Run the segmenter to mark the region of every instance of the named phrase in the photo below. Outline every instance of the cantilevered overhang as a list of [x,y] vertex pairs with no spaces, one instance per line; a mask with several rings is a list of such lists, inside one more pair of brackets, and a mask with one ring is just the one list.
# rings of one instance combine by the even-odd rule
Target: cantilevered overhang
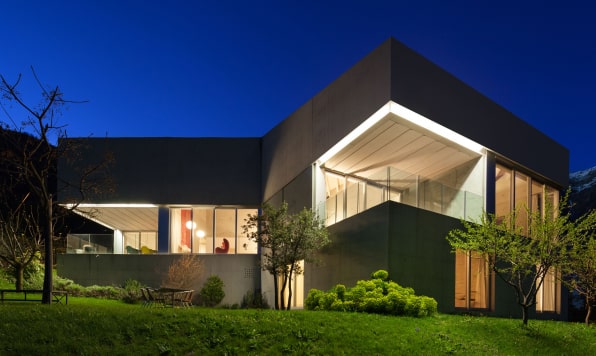
[[96,222],[112,230],[131,231],[157,231],[158,225],[158,207],[151,204],[80,204],[72,211],[86,218]]
[[415,174],[425,178],[431,179],[439,177],[444,173],[467,162],[481,157],[486,151],[484,147],[394,102],[390,101],[367,119],[359,126],[317,160],[318,164],[330,170],[341,172],[350,175],[368,178],[384,167],[391,167],[408,174]]

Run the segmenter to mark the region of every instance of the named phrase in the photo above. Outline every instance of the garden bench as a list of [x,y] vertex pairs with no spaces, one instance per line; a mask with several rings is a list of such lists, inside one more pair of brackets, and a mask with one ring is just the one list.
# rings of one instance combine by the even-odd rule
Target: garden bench
[[[5,301],[24,301],[39,302],[42,300],[38,297],[30,298],[27,296],[43,294],[43,290],[31,289],[27,289],[19,291],[15,289],[0,289],[0,300],[2,304]],[[59,304],[68,304],[68,292],[64,291],[52,291],[52,302]]]

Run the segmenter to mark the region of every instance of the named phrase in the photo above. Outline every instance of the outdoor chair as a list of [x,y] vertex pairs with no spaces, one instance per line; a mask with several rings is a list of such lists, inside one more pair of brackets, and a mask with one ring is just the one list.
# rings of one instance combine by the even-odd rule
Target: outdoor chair
[[165,300],[163,295],[157,290],[149,288],[146,289],[150,301],[150,306],[154,306],[164,307],[165,305]]
[[184,307],[188,307],[192,306],[192,295],[193,291],[191,290],[187,290],[189,291],[180,291],[175,293],[174,296],[174,301],[173,305],[176,306]]
[[192,306],[192,302],[193,290],[189,290],[189,291],[184,292],[183,297],[181,301],[181,305],[184,307],[190,307]]
[[150,307],[153,302],[152,298],[151,298],[147,288],[140,288],[143,300],[142,306],[145,307]]

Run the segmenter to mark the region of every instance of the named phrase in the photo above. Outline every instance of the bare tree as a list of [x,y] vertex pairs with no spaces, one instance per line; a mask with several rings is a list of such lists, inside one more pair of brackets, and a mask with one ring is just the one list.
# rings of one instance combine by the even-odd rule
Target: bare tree
[[170,265],[162,283],[162,287],[183,289],[198,289],[199,282],[203,273],[203,263],[197,255],[186,254],[176,258]]
[[[13,268],[14,274],[16,290],[23,290],[24,271],[29,264],[39,257],[43,245],[42,234],[37,224],[38,218],[38,212],[36,206],[27,203],[28,194],[14,210],[7,206],[3,206],[0,210],[0,259]],[[3,198],[8,196],[3,194]]]
[[[67,137],[65,127],[58,122],[63,106],[74,102],[65,99],[59,87],[47,88],[42,84],[32,69],[33,76],[41,91],[39,103],[32,105],[27,104],[18,89],[21,79],[21,75],[12,83],[6,80],[4,76],[0,76],[0,114],[4,114],[4,119],[0,121],[6,154],[1,155],[3,173],[18,182],[22,182],[38,206],[36,221],[44,248],[44,278],[42,303],[50,305],[52,298],[53,277],[52,279],[54,226],[59,217],[61,208],[57,204],[57,161],[76,151],[70,144],[58,145],[59,141]],[[81,174],[76,182],[60,182],[65,186],[76,186],[79,193],[78,200],[71,205],[72,209],[84,199],[89,189],[97,189],[98,186],[91,177],[106,164],[107,160],[91,167]],[[16,119],[17,114],[20,119]]]

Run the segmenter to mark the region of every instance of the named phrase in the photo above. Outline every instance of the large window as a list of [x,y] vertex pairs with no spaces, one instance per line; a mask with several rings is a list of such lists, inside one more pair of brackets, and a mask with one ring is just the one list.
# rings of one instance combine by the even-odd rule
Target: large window
[[457,308],[474,309],[488,309],[490,306],[490,275],[487,264],[483,256],[473,252],[466,252],[458,251],[455,256],[456,257],[455,280],[455,305]]
[[537,312],[556,312],[558,308],[559,290],[556,275],[555,269],[550,268],[547,272],[540,287],[537,291],[536,300],[536,308]]
[[137,254],[141,253],[146,254],[156,253],[157,247],[157,232],[153,231],[144,232],[134,231],[124,231],[123,235],[125,250],[125,254]]
[[192,251],[194,253],[212,253],[213,249],[213,235],[214,213],[214,209],[210,208],[195,208],[193,211],[193,227],[194,229]]
[[225,254],[257,254],[257,244],[249,239],[242,228],[248,215],[254,215],[258,213],[257,209],[192,207],[188,208],[170,208],[170,251],[174,253]]
[[528,232],[527,231],[528,225],[528,209],[529,205],[528,202],[529,178],[525,175],[515,171],[515,177],[514,196],[516,216],[516,226],[521,228],[524,233]]
[[[495,212],[497,219],[504,217],[515,209],[516,213],[516,225],[526,233],[529,225],[529,213],[534,213],[539,212],[544,219],[546,204],[550,204],[552,208],[551,212],[556,213],[558,209],[559,193],[556,189],[543,183],[539,180],[510,168],[497,163],[496,167]],[[537,303],[536,307],[538,312],[549,311],[557,311],[559,303],[558,291],[560,290],[556,276],[557,271],[550,269],[545,277],[542,284],[537,293]]]

